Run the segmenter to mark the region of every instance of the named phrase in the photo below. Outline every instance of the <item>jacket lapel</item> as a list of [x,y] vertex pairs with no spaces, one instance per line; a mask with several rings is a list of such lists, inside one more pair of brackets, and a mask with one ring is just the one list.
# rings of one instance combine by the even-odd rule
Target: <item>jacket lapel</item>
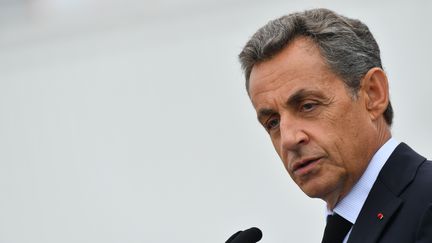
[[377,242],[378,238],[387,224],[388,224],[393,216],[397,213],[397,209],[402,205],[402,200],[392,194],[381,181],[377,181],[374,185],[368,197],[368,198],[372,198],[375,200],[366,200],[366,201],[355,223],[349,238],[348,243],[368,243]]
[[395,150],[389,158],[379,174],[377,179],[372,188],[355,223],[347,243],[373,243],[377,242],[386,225],[397,215],[397,209],[403,206],[403,201],[399,196],[414,178],[419,165],[425,161],[425,158],[419,155],[402,142]]

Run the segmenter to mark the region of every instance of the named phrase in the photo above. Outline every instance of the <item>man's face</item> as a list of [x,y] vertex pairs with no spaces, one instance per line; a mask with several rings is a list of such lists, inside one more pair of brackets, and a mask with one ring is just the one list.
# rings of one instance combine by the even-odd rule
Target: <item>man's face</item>
[[321,198],[331,204],[336,202],[348,192],[364,171],[370,158],[370,152],[367,145],[370,141],[373,127],[370,115],[367,111],[363,94],[359,92],[358,97],[354,98],[341,79],[328,68],[321,56],[315,44],[307,38],[297,38],[272,59],[258,64],[253,67],[250,78],[249,92],[251,100],[257,112],[259,121],[267,131],[277,152],[282,160],[286,169],[294,181],[308,196]]

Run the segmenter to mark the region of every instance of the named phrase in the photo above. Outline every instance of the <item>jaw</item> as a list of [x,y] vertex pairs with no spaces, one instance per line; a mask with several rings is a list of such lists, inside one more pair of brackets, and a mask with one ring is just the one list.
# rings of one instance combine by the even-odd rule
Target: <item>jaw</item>
[[302,177],[298,177],[290,173],[291,177],[304,193],[308,196],[312,198],[319,198],[325,201],[329,209],[333,209],[336,204],[345,196],[352,186],[347,174],[345,170],[342,168],[324,165],[312,174]]

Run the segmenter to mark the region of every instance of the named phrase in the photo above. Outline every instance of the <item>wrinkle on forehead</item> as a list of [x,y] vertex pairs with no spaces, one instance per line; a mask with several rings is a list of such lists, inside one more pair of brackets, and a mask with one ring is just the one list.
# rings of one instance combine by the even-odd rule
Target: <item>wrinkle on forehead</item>
[[[297,73],[297,70],[287,68],[295,62],[295,65],[313,66],[314,69],[322,69],[329,70],[323,58],[315,58],[317,54],[321,57],[319,49],[315,43],[310,38],[304,37],[297,37],[287,46],[280,52],[270,59],[256,64],[253,67],[250,75],[249,92],[252,100],[255,95],[253,92],[254,87],[259,90],[264,91],[268,89],[274,89],[279,87],[272,85],[278,82],[280,78],[290,78],[284,81],[289,81],[299,75],[306,75],[303,73]],[[284,82],[280,82],[277,86],[282,86]],[[293,56],[298,57],[294,59],[289,57]],[[310,63],[312,59],[314,63]]]

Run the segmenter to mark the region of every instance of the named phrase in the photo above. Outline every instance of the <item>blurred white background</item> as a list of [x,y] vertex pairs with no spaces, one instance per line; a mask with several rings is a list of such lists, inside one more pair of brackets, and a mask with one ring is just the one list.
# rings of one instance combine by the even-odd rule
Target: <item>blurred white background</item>
[[137,1],[129,0],[0,0],[0,243],[68,243],[179,242],[184,243],[223,242],[237,230],[258,225],[264,232],[263,243],[302,242],[319,242],[324,225],[324,202],[306,197],[289,178],[277,156],[264,130],[259,126],[244,88],[244,80],[236,57],[248,38],[269,20],[294,11],[315,7],[328,7],[350,17],[359,18],[369,26],[381,47],[383,62],[391,83],[391,97],[395,110],[394,135],[400,141],[406,142],[426,157],[432,158],[430,143],[432,116],[428,94],[432,87],[430,78],[432,49],[432,34],[430,16],[432,5],[431,1],[334,1],[180,0]]

